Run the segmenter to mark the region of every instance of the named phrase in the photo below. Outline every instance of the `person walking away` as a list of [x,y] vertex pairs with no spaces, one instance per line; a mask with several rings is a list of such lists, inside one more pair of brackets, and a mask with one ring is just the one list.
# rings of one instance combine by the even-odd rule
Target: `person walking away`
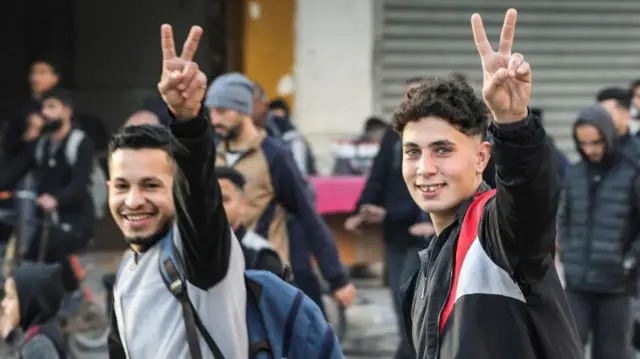
[[12,353],[8,358],[25,359],[66,359],[66,349],[61,329],[58,324],[56,316],[61,304],[64,291],[62,284],[60,266],[40,263],[24,262],[14,270],[10,277],[4,282],[4,297],[1,303],[3,312],[0,321],[0,335],[9,346]]
[[[428,79],[418,88],[409,92],[394,114],[393,126],[401,135],[403,147],[403,177],[411,195],[421,209],[429,214],[436,232],[427,249],[420,253],[422,265],[402,290],[404,329],[418,359],[477,359],[550,358],[574,359],[583,358],[580,342],[570,310],[553,262],[556,232],[556,218],[560,189],[552,155],[553,150],[538,119],[528,113],[532,74],[530,66],[521,54],[511,52],[513,42],[517,12],[511,8],[506,14],[497,53],[492,49],[479,14],[471,16],[472,27],[484,74],[483,99],[479,99],[468,84],[437,78]],[[492,153],[495,158],[497,189],[491,190],[482,182],[482,174]],[[489,112],[493,119],[489,129],[493,139],[493,147],[483,139],[487,131]]]
[[619,139],[619,150],[637,160],[640,160],[640,139],[636,136],[632,136],[630,128],[631,115],[630,110],[632,98],[632,92],[627,89],[619,87],[608,87],[599,91],[596,97],[597,101],[608,111],[614,123]]
[[283,275],[284,267],[284,263],[269,241],[253,231],[246,228],[244,224],[246,210],[248,205],[244,192],[245,182],[244,176],[235,169],[228,167],[216,167],[216,172],[222,193],[223,203],[228,220],[236,236],[240,241],[244,255],[246,269],[253,269],[269,271],[279,276]]
[[564,266],[567,295],[582,343],[586,345],[591,334],[592,338],[591,359],[617,358],[626,359],[630,353],[632,328],[631,300],[638,290],[638,266],[640,259],[640,225],[637,220],[640,216],[640,169],[633,160],[621,152],[615,127],[608,112],[601,105],[594,105],[581,111],[574,125],[573,134],[577,149],[582,159],[572,167],[564,186],[564,196],[559,214],[560,259]]

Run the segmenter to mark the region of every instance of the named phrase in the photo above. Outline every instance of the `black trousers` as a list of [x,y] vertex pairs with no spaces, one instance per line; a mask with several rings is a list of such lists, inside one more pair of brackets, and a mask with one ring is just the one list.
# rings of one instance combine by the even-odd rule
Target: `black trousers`
[[[52,227],[48,229],[39,228],[27,245],[27,250],[25,254],[24,259],[32,261],[39,261],[41,250],[44,249],[44,261],[47,263],[60,263],[62,271],[62,278],[64,287],[67,292],[73,292],[79,288],[79,283],[69,259],[70,255],[84,251],[90,237],[90,233],[75,231],[63,231],[62,229]],[[43,249],[41,245],[46,238],[46,245]]]
[[631,296],[623,294],[599,294],[567,291],[567,296],[583,345],[586,345],[589,339],[589,334],[592,334],[591,359],[630,359],[633,316],[631,309]]

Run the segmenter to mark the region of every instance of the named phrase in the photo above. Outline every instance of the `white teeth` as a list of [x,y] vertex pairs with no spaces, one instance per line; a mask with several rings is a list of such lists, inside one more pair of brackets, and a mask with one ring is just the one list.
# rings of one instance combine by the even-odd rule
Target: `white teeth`
[[138,221],[146,219],[151,218],[151,215],[129,215],[124,217],[127,218],[125,219],[132,221]]
[[444,186],[442,185],[431,185],[427,186],[419,186],[420,190],[423,192],[434,192],[438,190]]

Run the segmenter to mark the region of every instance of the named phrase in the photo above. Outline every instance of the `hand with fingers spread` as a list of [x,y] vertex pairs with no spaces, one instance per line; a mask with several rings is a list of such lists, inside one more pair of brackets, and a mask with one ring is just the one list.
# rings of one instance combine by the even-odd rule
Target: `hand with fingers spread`
[[176,54],[173,32],[170,25],[165,24],[161,26],[161,41],[163,61],[161,78],[158,87],[160,94],[170,110],[178,120],[188,120],[194,118],[199,114],[207,85],[207,80],[205,75],[193,61],[203,30],[197,26],[192,26],[179,58]]
[[500,43],[498,52],[494,52],[487,38],[480,14],[472,14],[471,21],[475,43],[481,59],[483,71],[483,99],[491,112],[496,123],[510,123],[520,121],[527,117],[528,113],[527,107],[530,99],[531,91],[531,73],[530,66],[519,53],[511,53],[514,37],[517,14],[516,9],[509,9],[506,14],[501,34]]

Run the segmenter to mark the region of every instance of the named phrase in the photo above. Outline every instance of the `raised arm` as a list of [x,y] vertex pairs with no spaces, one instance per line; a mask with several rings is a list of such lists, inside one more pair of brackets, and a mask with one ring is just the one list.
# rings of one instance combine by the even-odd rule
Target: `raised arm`
[[504,259],[503,264],[513,270],[523,261],[538,274],[547,257],[554,250],[556,227],[555,217],[557,213],[560,189],[559,182],[554,164],[553,149],[538,119],[528,114],[528,107],[531,91],[531,69],[521,54],[511,52],[514,37],[517,13],[514,9],[509,9],[506,15],[501,35],[499,50],[494,52],[487,38],[481,18],[477,13],[472,16],[472,25],[475,42],[482,62],[483,74],[483,97],[493,117],[493,123],[490,129],[494,138],[493,155],[495,159],[497,178],[497,196],[485,213],[485,230],[490,231],[483,236],[493,253]]
[[203,114],[201,105],[206,87],[206,77],[192,60],[202,34],[202,29],[196,26],[192,27],[183,49],[182,55],[178,58],[175,52],[172,29],[169,25],[162,25],[162,34],[163,72],[158,88],[174,119],[170,127],[177,143],[172,152],[177,166],[177,179],[174,186],[174,197],[178,227],[183,246],[183,253],[185,261],[185,275],[192,284],[202,289],[210,288],[219,282],[226,276],[229,265],[232,235],[222,203],[221,191],[214,173],[215,161],[214,134],[209,122]]

